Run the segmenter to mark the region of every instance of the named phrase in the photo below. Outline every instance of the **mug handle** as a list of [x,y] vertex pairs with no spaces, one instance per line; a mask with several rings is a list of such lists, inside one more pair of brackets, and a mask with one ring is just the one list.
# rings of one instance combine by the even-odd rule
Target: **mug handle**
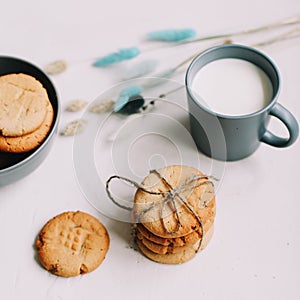
[[277,102],[272,108],[269,113],[272,116],[276,117],[282,121],[287,128],[289,132],[289,137],[287,138],[280,137],[275,135],[274,134],[267,130],[263,135],[261,139],[261,141],[272,146],[279,147],[283,148],[292,145],[296,140],[298,136],[299,132],[299,126],[296,119],[295,118],[287,109]]

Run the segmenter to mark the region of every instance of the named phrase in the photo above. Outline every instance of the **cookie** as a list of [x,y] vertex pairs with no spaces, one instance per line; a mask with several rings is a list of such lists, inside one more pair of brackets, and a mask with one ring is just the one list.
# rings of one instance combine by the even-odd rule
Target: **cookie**
[[67,277],[74,276],[87,273],[92,271],[98,267],[104,259],[108,250],[110,240],[106,228],[94,216],[78,211],[76,212],[65,212],[49,220],[39,233],[36,243],[37,253],[41,263],[44,267],[52,273],[60,276]]
[[[163,207],[162,200],[165,196],[150,194],[142,190],[138,189],[135,195],[134,200],[133,215],[137,222],[141,222],[147,229],[155,235],[165,238],[174,238],[184,236],[200,229],[198,220],[183,203],[176,198],[177,211],[180,221],[180,225],[178,229],[178,219],[175,210],[169,204]],[[215,213],[215,207],[214,186],[206,177],[185,185],[180,194],[181,198],[188,203],[198,217],[205,223],[206,219],[214,217]],[[156,171],[175,189],[194,176],[203,176],[201,172],[192,167],[175,165],[166,167]],[[166,192],[170,190],[170,187],[154,173],[150,173],[141,184],[144,188],[153,192]]]
[[200,231],[194,231],[191,233],[187,235],[176,238],[163,238],[155,235],[148,230],[141,224],[137,224],[136,229],[143,237],[152,242],[163,246],[173,246],[178,247],[186,245],[191,245],[195,243],[200,239],[201,235]]
[[40,127],[46,116],[47,108],[49,101],[47,93],[41,83],[32,76],[20,73],[21,74],[9,74],[0,77],[0,134],[5,137],[13,137],[25,135],[34,131]]
[[[190,247],[192,245],[175,246],[171,244],[167,246],[160,245],[153,242],[144,237],[142,234],[138,233],[137,234],[137,239],[141,241],[143,245],[153,252],[159,254],[172,254],[181,252]],[[198,241],[200,240],[199,238]]]
[[[177,251],[181,251],[184,247],[192,245],[199,241],[202,235],[200,231],[195,231],[185,236],[178,238],[168,239],[164,239],[156,236],[152,234],[144,228],[139,224],[136,228],[136,235],[138,239],[140,239],[147,248],[156,253],[164,254],[169,253],[176,253]],[[213,224],[214,220],[212,218],[203,224],[204,234],[205,235]]]
[[154,252],[149,249],[138,239],[137,238],[136,242],[141,252],[148,258],[156,262],[166,264],[180,264],[188,261],[195,257],[196,253],[200,250],[202,250],[206,247],[210,240],[213,234],[214,226],[212,225],[208,231],[204,236],[203,241],[202,239],[200,249],[199,249],[199,245],[200,241],[197,242],[189,247],[184,247],[183,251],[180,251],[176,253],[159,254]]
[[[185,248],[183,247],[188,247],[194,244],[200,240],[202,236],[203,235],[199,232],[193,232],[193,233],[183,237],[170,239],[164,239],[170,243],[163,243],[164,245],[156,243],[144,236],[146,235],[141,233],[140,228],[136,227],[136,234],[137,238],[141,240],[146,247],[150,250],[156,253],[162,254],[179,252]],[[208,219],[203,226],[204,232],[204,236],[203,240],[205,240],[205,237],[207,233],[213,225],[214,220],[212,219]],[[155,237],[152,233],[151,237]],[[160,238],[160,239],[165,240],[161,238]],[[174,241],[174,243],[171,242]],[[162,240],[157,240],[160,241]]]
[[45,118],[43,122],[39,128],[33,132],[19,137],[5,137],[0,135],[0,151],[6,152],[10,152],[19,153],[27,152],[34,149],[40,145],[44,140],[47,136],[50,131],[54,116],[54,112],[50,101],[47,107],[47,113]]
[[195,257],[197,250],[199,246],[199,242],[195,243],[193,246],[185,248],[183,251],[177,253],[161,254],[156,253],[148,249],[141,241],[137,239],[137,244],[141,252],[148,258],[156,262],[166,264],[180,264],[188,261]]

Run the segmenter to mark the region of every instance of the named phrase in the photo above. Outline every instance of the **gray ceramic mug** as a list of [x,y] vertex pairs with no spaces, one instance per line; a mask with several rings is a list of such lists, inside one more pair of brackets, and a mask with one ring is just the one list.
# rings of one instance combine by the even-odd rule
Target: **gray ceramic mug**
[[[288,147],[296,141],[299,131],[298,123],[294,117],[290,112],[277,102],[281,83],[279,73],[273,62],[264,54],[252,48],[240,45],[222,45],[207,50],[198,55],[192,62],[187,70],[185,82],[186,86],[190,119],[191,133],[199,150],[205,154],[215,159],[231,161],[242,159],[252,154],[259,146],[261,142],[277,147]],[[273,89],[273,96],[264,108],[254,113],[239,116],[235,116],[219,114],[211,110],[202,104],[197,97],[196,93],[192,89],[192,83],[194,78],[201,68],[213,61],[226,58],[233,58],[245,60],[252,63],[264,71],[271,81]],[[272,115],[281,120],[288,130],[289,134],[289,138],[280,137],[267,130],[267,126]]]

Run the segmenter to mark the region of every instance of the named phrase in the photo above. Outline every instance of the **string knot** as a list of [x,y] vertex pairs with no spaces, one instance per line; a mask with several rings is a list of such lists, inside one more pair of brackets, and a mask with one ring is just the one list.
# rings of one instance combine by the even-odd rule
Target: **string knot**
[[[156,170],[151,170],[149,174],[154,174],[168,187],[168,191],[152,191],[147,189],[143,186],[132,180],[128,178],[116,175],[111,176],[106,183],[106,191],[109,198],[114,204],[123,209],[130,211],[133,209],[133,206],[125,206],[119,203],[112,195],[110,189],[110,184],[112,180],[116,179],[125,182],[138,189],[148,194],[153,195],[161,195],[162,197],[160,200],[152,202],[136,216],[135,223],[140,223],[141,218],[148,212],[153,209],[161,205],[159,216],[162,221],[163,226],[165,230],[169,234],[173,234],[177,233],[182,225],[180,217],[178,210],[178,202],[185,207],[188,211],[196,220],[201,230],[201,235],[203,238],[203,227],[202,222],[200,218],[193,208],[181,195],[181,193],[194,189],[203,185],[211,184],[214,185],[210,179],[217,180],[214,176],[202,175],[196,175],[192,176],[182,183],[175,187],[174,187]],[[167,207],[171,208],[175,215],[176,221],[176,228],[173,230],[168,229],[165,221],[163,216],[166,208]],[[200,249],[202,238],[201,238],[198,249]]]

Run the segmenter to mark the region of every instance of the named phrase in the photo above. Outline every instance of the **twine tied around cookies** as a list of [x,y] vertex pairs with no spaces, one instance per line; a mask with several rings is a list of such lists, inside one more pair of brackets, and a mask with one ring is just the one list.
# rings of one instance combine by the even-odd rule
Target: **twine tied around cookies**
[[[203,225],[201,220],[193,208],[180,194],[185,191],[192,190],[203,185],[210,184],[214,185],[209,179],[217,180],[214,176],[202,175],[195,175],[189,178],[184,182],[175,188],[156,170],[151,170],[149,174],[155,174],[169,189],[169,190],[157,192],[149,190],[145,188],[141,185],[134,181],[128,178],[116,175],[111,176],[106,182],[106,192],[109,198],[114,204],[123,209],[130,211],[132,210],[132,208],[121,204],[112,196],[110,189],[110,184],[112,180],[116,179],[129,184],[134,187],[148,194],[153,195],[160,195],[164,197],[158,201],[152,202],[146,209],[139,213],[135,222],[139,223],[143,215],[144,215],[152,209],[162,204],[162,206],[159,213],[161,218],[163,227],[168,234],[174,234],[178,232],[181,226],[181,222],[180,217],[178,211],[178,205],[176,199],[178,199],[180,203],[186,207],[196,220],[201,230],[201,235],[203,238]],[[177,224],[175,230],[169,230],[166,225],[163,215],[166,205],[168,205],[172,208],[175,213],[176,219]],[[196,182],[201,179],[207,179],[206,181]],[[202,239],[201,237],[200,243],[198,249],[200,249]]]

